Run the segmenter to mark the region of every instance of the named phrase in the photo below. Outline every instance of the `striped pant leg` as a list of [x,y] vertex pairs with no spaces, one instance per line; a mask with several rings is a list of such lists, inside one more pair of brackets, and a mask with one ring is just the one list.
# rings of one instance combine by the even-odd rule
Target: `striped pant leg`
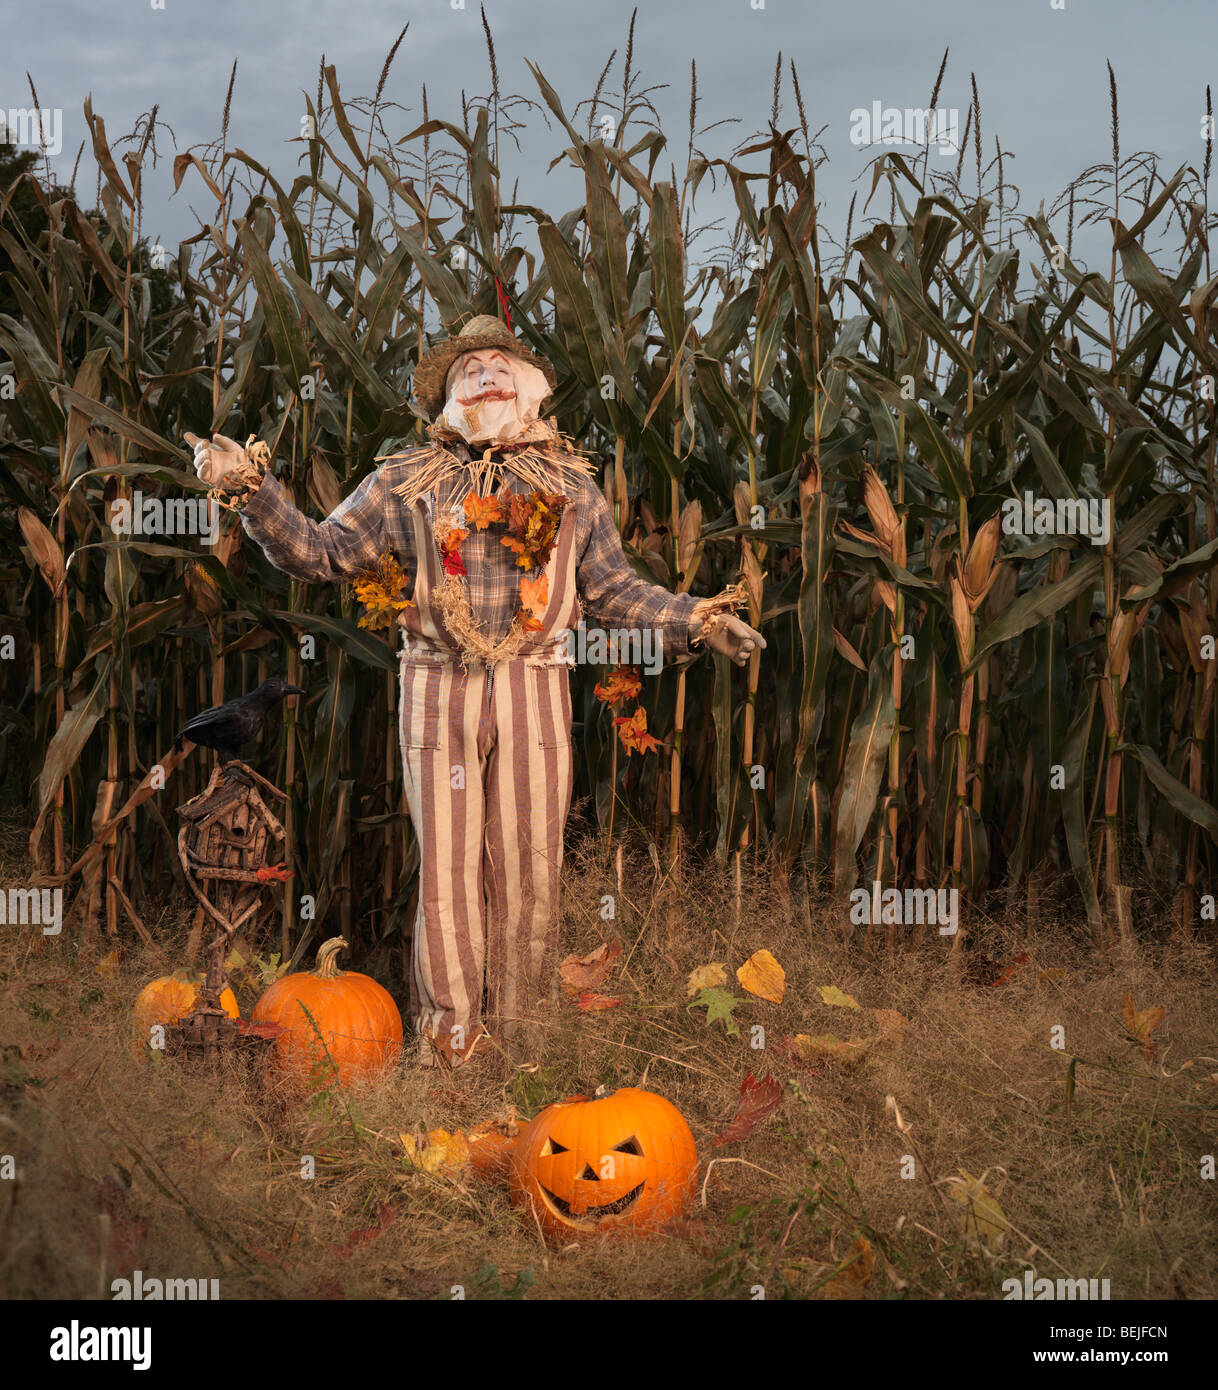
[[464,673],[458,665],[403,661],[400,679],[400,737],[407,804],[420,849],[419,900],[414,929],[411,991],[422,1062],[434,1062],[434,1043],[461,1047],[473,1034],[481,1012],[485,950],[484,888],[482,877],[483,764],[478,745],[486,678],[480,667]]
[[570,739],[571,699],[567,668],[530,665],[517,659],[498,666],[491,693],[496,736],[486,769],[486,811],[484,868],[488,920],[487,967],[488,1024],[492,1032],[515,1044],[533,1043],[522,1026],[552,992],[563,831],[573,792],[573,759]]

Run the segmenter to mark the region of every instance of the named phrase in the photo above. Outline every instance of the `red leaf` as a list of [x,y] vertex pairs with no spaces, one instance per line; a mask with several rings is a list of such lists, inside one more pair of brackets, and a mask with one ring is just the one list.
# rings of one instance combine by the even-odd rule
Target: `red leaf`
[[1023,952],[1016,956],[1005,970],[990,982],[990,987],[996,987],[1006,983],[1024,967],[1028,964],[1030,958],[1027,952]]
[[579,995],[577,1007],[581,1011],[602,1011],[621,1005],[622,997],[613,997],[591,992],[583,992]]
[[[109,1218],[105,1227],[93,1219],[79,1227],[96,1261],[104,1260],[108,1267],[119,1277],[130,1277],[140,1256],[150,1223],[148,1216],[136,1216],[126,1189],[110,1174],[91,1184],[94,1200],[99,1212]],[[106,1233],[104,1252],[100,1236],[103,1229]]]
[[732,1123],[712,1141],[717,1146],[738,1142],[749,1137],[754,1128],[780,1104],[782,1097],[782,1086],[771,1074],[759,1081],[750,1072],[742,1082],[738,1109]]
[[360,1245],[370,1242],[380,1234],[394,1221],[396,1215],[390,1202],[385,1202],[380,1206],[377,1221],[374,1225],[356,1230],[350,1233],[344,1241],[328,1246],[328,1252],[333,1258],[346,1259]]
[[285,1025],[273,1022],[256,1022],[238,1019],[237,1024],[238,1030],[242,1035],[273,1039],[283,1032],[287,1031]]

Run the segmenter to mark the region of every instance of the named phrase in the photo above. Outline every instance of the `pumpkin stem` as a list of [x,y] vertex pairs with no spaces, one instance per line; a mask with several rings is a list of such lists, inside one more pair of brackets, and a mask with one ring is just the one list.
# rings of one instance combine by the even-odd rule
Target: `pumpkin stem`
[[325,979],[335,978],[343,973],[338,968],[336,959],[339,952],[346,949],[348,945],[346,939],[340,936],[326,940],[318,950],[315,968],[313,972],[317,977]]

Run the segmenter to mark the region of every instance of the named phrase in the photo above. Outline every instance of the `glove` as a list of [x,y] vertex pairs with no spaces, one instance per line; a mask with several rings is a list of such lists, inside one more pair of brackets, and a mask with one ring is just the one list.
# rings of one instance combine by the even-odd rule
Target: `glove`
[[237,474],[228,481],[235,486],[241,477],[238,470],[248,466],[250,461],[244,448],[233,440],[217,433],[211,441],[198,437],[188,432],[184,436],[187,443],[193,445],[195,470],[202,481],[213,487],[222,487],[228,474]]
[[[760,633],[738,618],[728,615],[722,623],[704,637],[705,644],[726,655],[738,666],[746,666],[755,648],[765,649],[767,643]],[[690,634],[695,637],[701,633],[702,623],[696,619],[690,625],[698,630]]]

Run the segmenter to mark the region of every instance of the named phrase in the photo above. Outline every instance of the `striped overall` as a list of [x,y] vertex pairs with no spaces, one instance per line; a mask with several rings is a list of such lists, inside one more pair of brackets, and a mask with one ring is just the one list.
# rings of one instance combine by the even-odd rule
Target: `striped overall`
[[523,1025],[552,992],[563,831],[572,795],[571,700],[565,632],[578,623],[580,609],[576,586],[574,508],[565,511],[547,567],[549,599],[541,631],[531,634],[518,655],[489,667],[474,660],[463,670],[454,640],[428,601],[443,573],[427,502],[417,503],[412,515],[417,563],[413,608],[404,610],[399,687],[399,730],[407,803],[420,848],[420,888],[413,943],[411,1009],[419,1035],[421,1063],[466,1052],[484,1023],[496,1039],[519,1042]]

